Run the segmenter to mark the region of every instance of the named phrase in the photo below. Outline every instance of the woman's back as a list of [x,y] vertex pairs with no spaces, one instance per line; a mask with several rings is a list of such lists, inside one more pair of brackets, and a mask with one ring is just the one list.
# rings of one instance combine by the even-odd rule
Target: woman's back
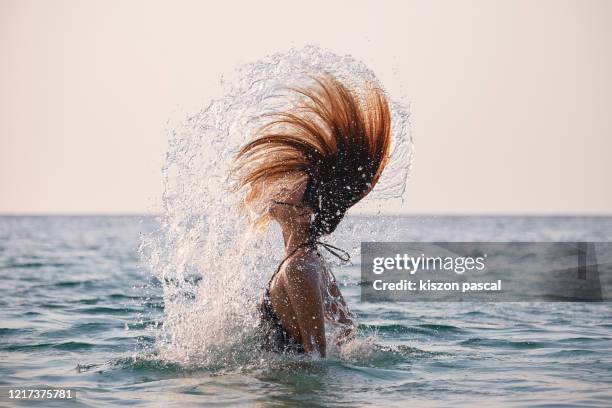
[[317,352],[323,355],[325,348],[324,301],[323,297],[326,292],[325,282],[322,276],[324,269],[323,260],[316,250],[309,248],[301,248],[285,260],[271,280],[264,302],[268,302],[282,327],[286,332],[290,341],[302,344],[305,352]]

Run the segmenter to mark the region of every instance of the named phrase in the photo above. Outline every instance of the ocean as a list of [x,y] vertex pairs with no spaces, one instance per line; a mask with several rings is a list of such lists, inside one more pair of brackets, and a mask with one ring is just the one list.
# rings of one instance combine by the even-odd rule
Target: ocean
[[[165,301],[159,282],[143,262],[138,248],[145,237],[157,228],[156,218],[147,216],[1,216],[0,221],[0,388],[5,395],[9,388],[64,387],[76,390],[75,400],[38,402],[39,406],[245,406],[361,407],[452,406],[612,407],[612,303],[533,302],[529,303],[401,302],[366,303],[361,301],[359,263],[335,271],[345,297],[356,316],[362,341],[359,347],[323,360],[277,359],[270,363],[261,356],[245,358],[243,363],[225,365],[223,358],[214,364],[183,364],[168,360],[157,352],[157,331],[163,326]],[[612,217],[531,217],[459,216],[453,217],[411,216],[398,219],[400,237],[406,241],[612,241]],[[9,400],[4,394],[0,399],[0,406],[33,406],[33,401]],[[344,222],[359,222],[358,216]],[[385,222],[394,217],[381,217],[380,222]]]

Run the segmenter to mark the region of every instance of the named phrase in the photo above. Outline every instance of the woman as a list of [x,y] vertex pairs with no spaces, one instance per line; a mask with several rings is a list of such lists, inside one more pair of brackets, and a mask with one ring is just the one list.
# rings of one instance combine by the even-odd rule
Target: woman
[[378,180],[388,160],[391,140],[391,120],[388,104],[382,91],[367,83],[362,96],[358,95],[332,76],[327,75],[313,79],[313,87],[291,89],[301,98],[294,110],[273,113],[271,122],[259,129],[254,139],[242,148],[237,157],[238,188],[247,187],[244,205],[264,223],[271,219],[280,223],[285,245],[285,257],[272,277],[262,300],[261,309],[262,328],[268,350],[303,352],[324,357],[326,353],[325,321],[340,329],[339,343],[349,339],[355,331],[352,318],[335,280],[319,251],[319,245],[341,258],[335,247],[320,242],[318,238],[333,232],[348,209],[369,193]]

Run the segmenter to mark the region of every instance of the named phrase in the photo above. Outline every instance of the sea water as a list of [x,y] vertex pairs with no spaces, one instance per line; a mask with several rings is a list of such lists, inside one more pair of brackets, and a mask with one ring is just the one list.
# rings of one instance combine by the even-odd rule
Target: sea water
[[[0,217],[0,387],[62,386],[75,388],[78,394],[73,406],[114,406],[124,404],[144,406],[407,406],[472,406],[478,403],[488,406],[612,406],[612,306],[608,303],[362,303],[360,299],[358,254],[353,257],[353,265],[333,268],[347,301],[357,317],[360,342],[326,359],[316,360],[240,355],[236,350],[232,359],[207,360],[207,352],[193,354],[194,361],[179,361],[185,350],[167,349],[158,336],[164,324],[164,286],[142,261],[138,248],[143,238],[161,227],[154,217],[5,217]],[[394,223],[403,241],[451,241],[524,240],[541,241],[612,241],[612,217],[376,217],[377,222]],[[345,224],[362,224],[368,220],[349,216]]]

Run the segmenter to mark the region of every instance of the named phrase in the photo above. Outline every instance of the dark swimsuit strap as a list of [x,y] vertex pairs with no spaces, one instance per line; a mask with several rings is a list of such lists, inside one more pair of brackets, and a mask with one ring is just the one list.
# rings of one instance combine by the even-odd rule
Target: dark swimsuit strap
[[325,249],[331,254],[339,259],[344,262],[348,262],[350,259],[350,254],[346,251],[342,249],[327,243],[317,240],[312,241],[307,241],[298,246],[288,255],[282,260],[277,269],[270,279],[268,283],[268,287],[267,291],[269,290],[270,284],[285,262],[288,259],[296,253],[300,249],[304,247],[311,247],[316,249],[318,245],[322,246]]

